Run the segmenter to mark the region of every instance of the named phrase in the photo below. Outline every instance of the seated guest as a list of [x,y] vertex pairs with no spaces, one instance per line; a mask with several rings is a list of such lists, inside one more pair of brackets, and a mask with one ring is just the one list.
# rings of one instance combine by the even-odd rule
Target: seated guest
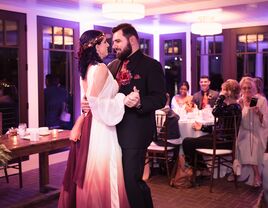
[[[178,139],[180,138],[180,134],[179,130],[178,121],[180,117],[171,109],[169,105],[170,99],[170,97],[168,93],[166,93],[166,97],[167,99],[165,107],[161,109],[156,111],[156,114],[166,114],[166,119],[168,119],[167,128],[167,139],[170,140]],[[171,142],[172,144],[172,141]]]
[[238,146],[238,158],[242,166],[242,170],[240,179],[244,179],[248,178],[246,183],[253,186],[257,187],[261,185],[261,178],[259,170],[263,161],[263,155],[265,151],[267,139],[268,115],[268,110],[266,98],[257,94],[256,86],[253,78],[249,77],[243,77],[240,82],[241,92],[242,96],[239,102],[242,108],[242,117],[240,129],[239,131],[237,144]]
[[[156,110],[155,114],[162,115],[166,115],[167,125],[167,138],[168,146],[176,147],[174,158],[177,156],[179,149],[180,148],[178,148],[181,143],[180,134],[178,123],[178,121],[180,117],[171,109],[169,105],[170,101],[170,97],[168,93],[166,93],[166,97],[167,99],[165,107],[161,109],[157,110]],[[149,178],[150,172],[150,167],[148,161],[150,160],[146,159],[145,164],[143,176],[143,180],[147,180]],[[157,136],[157,132],[155,135],[152,143],[153,143],[159,146],[165,146],[164,141],[158,139]]]
[[196,108],[196,106],[192,101],[192,96],[189,96],[188,93],[189,89],[189,85],[187,81],[182,81],[178,86],[178,94],[173,97],[171,103],[171,109],[177,114],[181,116],[189,112],[193,112],[194,108]]
[[201,90],[193,95],[193,97],[192,101],[197,105],[199,110],[203,109],[209,105],[213,108],[216,100],[218,97],[219,93],[216,91],[212,90],[209,88],[210,84],[210,81],[208,76],[203,75],[203,76],[200,77],[199,85]]
[[[239,97],[240,93],[240,86],[236,80],[229,79],[221,85],[221,90],[220,95],[215,104],[215,106],[212,112],[213,115],[218,117],[221,116],[233,116],[231,115],[241,116],[241,108],[237,101]],[[212,134],[208,134],[203,136],[195,138],[185,138],[183,141],[183,150],[187,160],[192,167],[194,161],[195,149],[200,148],[213,148],[213,138]],[[193,128],[198,131],[200,130],[202,131],[212,133],[212,125],[206,126],[196,122],[193,124]],[[227,147],[225,143],[224,145],[216,147],[219,148],[232,149],[232,145],[229,143]],[[202,160],[201,156],[198,160]]]

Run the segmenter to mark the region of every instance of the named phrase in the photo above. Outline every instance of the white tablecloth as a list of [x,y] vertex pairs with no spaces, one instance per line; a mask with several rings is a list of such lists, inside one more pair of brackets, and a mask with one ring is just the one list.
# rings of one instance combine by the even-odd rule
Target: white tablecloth
[[194,119],[181,119],[177,122],[179,122],[179,128],[181,136],[183,139],[187,137],[199,137],[208,133],[205,132],[193,130],[192,126],[194,122],[198,122],[204,125],[212,125],[214,122],[214,118],[207,120],[205,120],[199,117],[198,119],[198,117]]

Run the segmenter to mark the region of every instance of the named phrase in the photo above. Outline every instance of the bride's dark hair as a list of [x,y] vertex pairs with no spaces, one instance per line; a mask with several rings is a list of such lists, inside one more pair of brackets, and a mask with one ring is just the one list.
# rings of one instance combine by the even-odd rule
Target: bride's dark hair
[[94,65],[100,63],[104,62],[103,61],[98,54],[95,46],[98,44],[100,44],[105,36],[101,31],[95,30],[88,30],[83,33],[80,38],[80,48],[78,53],[79,63],[79,71],[82,78],[84,80],[86,76],[88,66],[90,65]]

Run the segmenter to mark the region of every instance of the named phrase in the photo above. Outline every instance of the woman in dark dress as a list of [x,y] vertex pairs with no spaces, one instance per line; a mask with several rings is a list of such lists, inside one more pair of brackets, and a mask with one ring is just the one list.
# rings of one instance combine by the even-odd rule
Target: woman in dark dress
[[[241,106],[237,102],[238,97],[239,99],[240,93],[240,87],[237,81],[232,79],[228,79],[227,81],[222,84],[221,89],[220,95],[216,102],[215,106],[212,112],[214,116],[233,116],[231,115],[237,116],[241,119]],[[194,162],[195,149],[200,148],[212,148],[213,146],[212,125],[207,126],[197,122],[192,125],[195,130],[200,130],[204,132],[208,132],[209,134],[196,138],[192,138],[188,137],[183,140],[183,149],[186,159],[192,167]],[[225,144],[217,148],[231,149],[232,147],[230,142],[227,147]],[[203,158],[198,158],[201,160]]]

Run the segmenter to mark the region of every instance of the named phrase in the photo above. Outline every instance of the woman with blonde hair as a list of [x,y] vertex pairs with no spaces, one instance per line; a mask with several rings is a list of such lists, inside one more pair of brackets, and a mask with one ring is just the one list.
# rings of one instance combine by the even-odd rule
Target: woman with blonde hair
[[257,91],[255,83],[253,78],[249,77],[245,77],[240,80],[241,94],[241,98],[238,100],[242,108],[242,117],[241,124],[238,136],[238,158],[242,166],[242,172],[241,179],[249,177],[247,183],[258,188],[261,184],[260,167],[262,163],[263,155],[265,150],[267,137],[267,133],[266,129],[268,124],[267,118],[268,114],[267,102],[265,98],[262,96],[257,95]]

